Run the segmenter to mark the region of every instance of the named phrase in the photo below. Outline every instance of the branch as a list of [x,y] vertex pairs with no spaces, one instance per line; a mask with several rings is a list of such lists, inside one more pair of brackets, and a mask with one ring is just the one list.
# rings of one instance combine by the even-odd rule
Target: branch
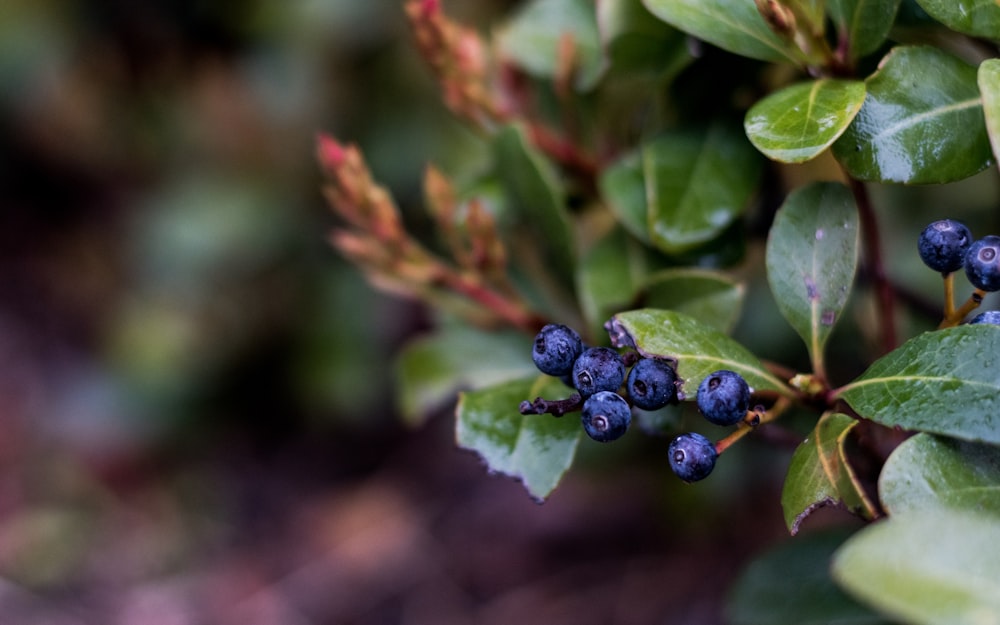
[[893,288],[886,275],[881,249],[878,223],[866,187],[859,181],[848,175],[849,184],[857,205],[861,222],[862,243],[864,247],[866,262],[865,268],[869,275],[876,293],[876,298],[881,323],[882,353],[888,353],[897,347],[897,335],[895,313],[895,302]]

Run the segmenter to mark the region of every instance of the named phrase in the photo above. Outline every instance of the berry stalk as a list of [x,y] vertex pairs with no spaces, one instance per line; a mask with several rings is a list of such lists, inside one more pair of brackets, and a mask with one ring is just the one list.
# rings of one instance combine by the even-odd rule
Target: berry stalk
[[759,406],[749,411],[744,419],[733,432],[715,443],[715,451],[720,455],[731,446],[746,435],[761,425],[775,420],[791,406],[791,401],[785,397],[780,397],[770,410],[763,410]]
[[583,399],[579,393],[574,393],[567,398],[559,400],[549,400],[539,397],[535,398],[533,401],[523,400],[519,406],[519,411],[521,415],[544,414],[551,414],[556,417],[560,417],[568,413],[577,411],[581,409],[583,405]]
[[980,289],[976,289],[973,293],[961,307],[953,311],[949,316],[947,313],[938,328],[942,329],[957,326],[971,312],[980,306],[986,293],[986,292]]

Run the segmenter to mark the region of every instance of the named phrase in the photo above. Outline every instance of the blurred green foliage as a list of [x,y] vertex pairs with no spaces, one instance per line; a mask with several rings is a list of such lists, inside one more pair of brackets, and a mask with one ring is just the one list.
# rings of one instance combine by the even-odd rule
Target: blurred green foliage
[[[183,423],[205,433],[227,420],[252,430],[256,421],[286,430],[351,423],[359,427],[385,427],[393,407],[385,390],[394,346],[422,324],[419,309],[373,293],[324,242],[331,219],[322,201],[313,153],[314,133],[327,130],[362,144],[379,176],[393,187],[405,212],[411,212],[425,162],[467,159],[472,139],[436,103],[430,80],[413,51],[397,1],[215,2],[7,2],[0,25],[0,84],[5,254],[11,261],[4,282],[25,287],[3,294],[3,307],[20,330],[69,347],[67,375],[78,369],[94,373],[80,378],[101,381],[104,410],[118,416],[101,427],[132,432],[140,439],[168,435]],[[67,322],[43,329],[32,312],[36,306]],[[466,14],[484,20],[498,8],[482,2]],[[43,275],[16,274],[27,265]]]

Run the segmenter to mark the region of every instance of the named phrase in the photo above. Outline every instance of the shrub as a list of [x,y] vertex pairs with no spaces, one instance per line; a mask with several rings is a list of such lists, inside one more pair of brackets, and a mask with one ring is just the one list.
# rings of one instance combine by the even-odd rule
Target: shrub
[[[405,5],[416,45],[439,84],[445,105],[479,134],[484,157],[446,174],[430,166],[425,177],[426,206],[440,237],[432,244],[409,234],[388,192],[374,181],[358,148],[321,135],[318,158],[329,179],[328,199],[342,222],[331,243],[361,267],[376,286],[423,300],[442,314],[439,328],[403,349],[398,362],[402,415],[415,424],[457,393],[457,444],[479,452],[491,471],[517,476],[534,499],[545,500],[572,464],[581,438],[580,423],[559,416],[581,410],[583,401],[568,378],[542,375],[532,366],[532,338],[548,323],[576,329],[586,346],[616,349],[626,366],[649,357],[671,363],[680,401],[660,409],[663,440],[697,441],[699,453],[725,464],[725,451],[760,428],[786,428],[802,440],[791,458],[779,504],[792,535],[820,507],[836,505],[868,522],[844,543],[800,550],[832,561],[833,582],[868,607],[893,619],[920,624],[1000,621],[1000,448],[1000,330],[992,323],[963,323],[988,295],[942,262],[943,304],[932,321],[923,292],[889,276],[886,243],[912,234],[904,264],[919,265],[929,243],[916,241],[928,222],[955,217],[976,227],[959,199],[925,216],[891,194],[900,185],[943,185],[971,177],[997,161],[991,146],[1000,140],[1000,7],[993,2],[742,0],[529,0],[489,40],[446,16],[438,0],[414,0]],[[779,577],[791,557],[784,551],[763,558],[757,574],[739,583],[728,612],[735,623],[828,622],[863,610],[843,595],[827,602],[810,595],[811,576]],[[733,371],[752,389],[749,414],[712,445],[704,434],[680,431],[707,427],[692,408],[701,382],[719,369]],[[805,347],[802,357],[777,345],[782,334],[763,305],[748,301],[763,290]],[[801,601],[773,606],[757,591],[780,584],[785,597],[803,593]],[[788,414],[812,414],[803,433]],[[722,479],[708,467],[684,479]],[[900,231],[879,232],[886,216]]]

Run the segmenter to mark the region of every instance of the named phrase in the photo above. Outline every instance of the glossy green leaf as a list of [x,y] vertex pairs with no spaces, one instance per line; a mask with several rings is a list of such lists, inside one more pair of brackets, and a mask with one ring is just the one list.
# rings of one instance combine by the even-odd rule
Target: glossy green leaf
[[610,62],[614,68],[626,71],[652,74],[668,80],[693,60],[686,35],[653,16],[642,4],[641,0],[601,0],[597,5],[597,17],[601,41]]
[[861,180],[913,184],[950,182],[971,176],[989,165],[992,158],[976,77],[977,69],[937,48],[924,46],[902,46],[894,49],[882,62],[878,71],[867,80],[867,95],[863,106],[846,132],[833,145],[834,154],[851,176]]
[[520,415],[518,408],[521,401],[541,396],[550,399],[566,397],[572,392],[558,380],[547,376],[540,376],[460,394],[457,410],[456,437],[459,447],[476,451],[486,463],[490,471],[505,474],[521,480],[531,496],[540,502],[551,493],[573,461],[582,429],[578,417],[572,414],[558,418],[548,415]]
[[997,553],[1000,542],[1000,525],[995,518],[943,508],[932,508],[898,515],[865,528],[838,550],[833,561],[834,579],[856,598],[896,620],[917,625],[979,625],[1000,623],[1000,558]]
[[657,17],[679,29],[707,42],[739,55],[761,60],[799,64],[802,54],[792,43],[777,36],[766,23],[753,2],[745,0],[644,0],[645,6]]
[[676,311],[646,308],[616,314],[607,325],[613,344],[620,347],[635,347],[642,355],[663,357],[676,360],[678,376],[684,381],[682,390],[688,398],[693,398],[702,379],[717,370],[728,369],[740,373],[755,391],[773,391],[790,395],[787,386],[764,367],[756,357],[738,343],[707,323]]
[[530,357],[531,339],[523,334],[511,332],[486,332],[463,326],[446,326],[432,334],[411,340],[399,354],[396,364],[397,400],[401,417],[410,425],[420,425],[435,411],[453,402],[459,390],[487,386],[537,373]]
[[861,415],[884,425],[947,435],[966,440],[1000,443],[1000,326],[976,324],[923,333],[875,362],[859,378],[835,391],[836,396],[845,400]]
[[740,130],[718,123],[704,129],[680,130],[667,133],[643,145],[642,154],[650,238],[655,246],[669,254],[681,253],[713,239],[742,214],[757,186],[762,168],[762,159]]
[[643,305],[650,308],[675,310],[697,319],[723,332],[727,332],[734,327],[739,318],[745,293],[745,286],[725,274],[713,271],[689,268],[667,269],[651,274],[642,286],[640,294]]
[[648,271],[650,260],[644,248],[622,230],[616,228],[601,239],[584,255],[579,265],[577,276],[579,299],[588,323],[598,332],[610,315],[632,303]]
[[851,192],[841,183],[824,182],[798,188],[790,194],[776,215],[768,237],[766,252],[767,278],[780,311],[806,343],[816,373],[823,371],[823,348],[849,297],[857,266],[859,232],[857,209]]
[[640,152],[631,152],[603,170],[599,178],[599,188],[610,209],[617,219],[633,236],[646,243],[651,241],[647,216],[646,190]]
[[746,134],[755,147],[772,160],[788,163],[799,163],[813,159],[828,148],[846,129],[860,109],[865,98],[865,84],[859,81],[822,79],[788,86],[757,102],[747,113],[744,123]]
[[900,5],[900,0],[881,0],[874,2],[867,0],[827,0],[827,9],[839,33],[846,38],[848,47],[848,57],[854,61],[877,50],[885,40],[893,24]]
[[995,161],[999,161],[997,155],[1000,154],[1000,59],[987,59],[980,64],[977,76],[978,85],[983,101],[983,107],[987,130]]
[[784,543],[755,559],[743,570],[731,591],[726,609],[726,622],[734,625],[883,625],[886,621],[866,607],[852,599],[835,584],[829,570],[829,564],[835,551],[850,534],[842,530],[825,531],[806,534]]
[[1000,522],[1000,447],[963,441],[922,433],[912,437],[896,448],[885,463],[879,478],[879,492],[883,505],[889,513],[894,515],[931,507],[948,507],[995,514]]
[[565,205],[565,193],[553,166],[526,139],[522,130],[516,124],[501,129],[494,138],[493,148],[496,177],[500,180],[504,199],[507,209],[502,213],[500,226],[504,228],[513,269],[526,277],[526,288],[534,288],[536,297],[553,317],[565,318],[565,303],[572,288],[575,271],[575,248],[569,215]]
[[1000,40],[1000,7],[995,0],[916,0],[917,4],[932,17],[951,29],[968,35],[996,40]]
[[576,73],[575,86],[581,89],[589,89],[597,83],[604,68],[604,61],[601,47],[594,2],[590,0],[529,0],[512,18],[498,34],[499,43],[502,54],[531,73],[546,78],[554,78],[560,70],[560,46],[564,37],[570,37],[574,46],[574,57]]
[[791,534],[798,533],[802,522],[815,510],[828,505],[844,505],[847,509],[871,518],[874,507],[858,483],[844,451],[845,440],[853,427],[858,423],[855,419],[841,413],[828,413],[823,415],[808,438],[800,444],[793,455],[784,485],[781,499],[786,524]]

